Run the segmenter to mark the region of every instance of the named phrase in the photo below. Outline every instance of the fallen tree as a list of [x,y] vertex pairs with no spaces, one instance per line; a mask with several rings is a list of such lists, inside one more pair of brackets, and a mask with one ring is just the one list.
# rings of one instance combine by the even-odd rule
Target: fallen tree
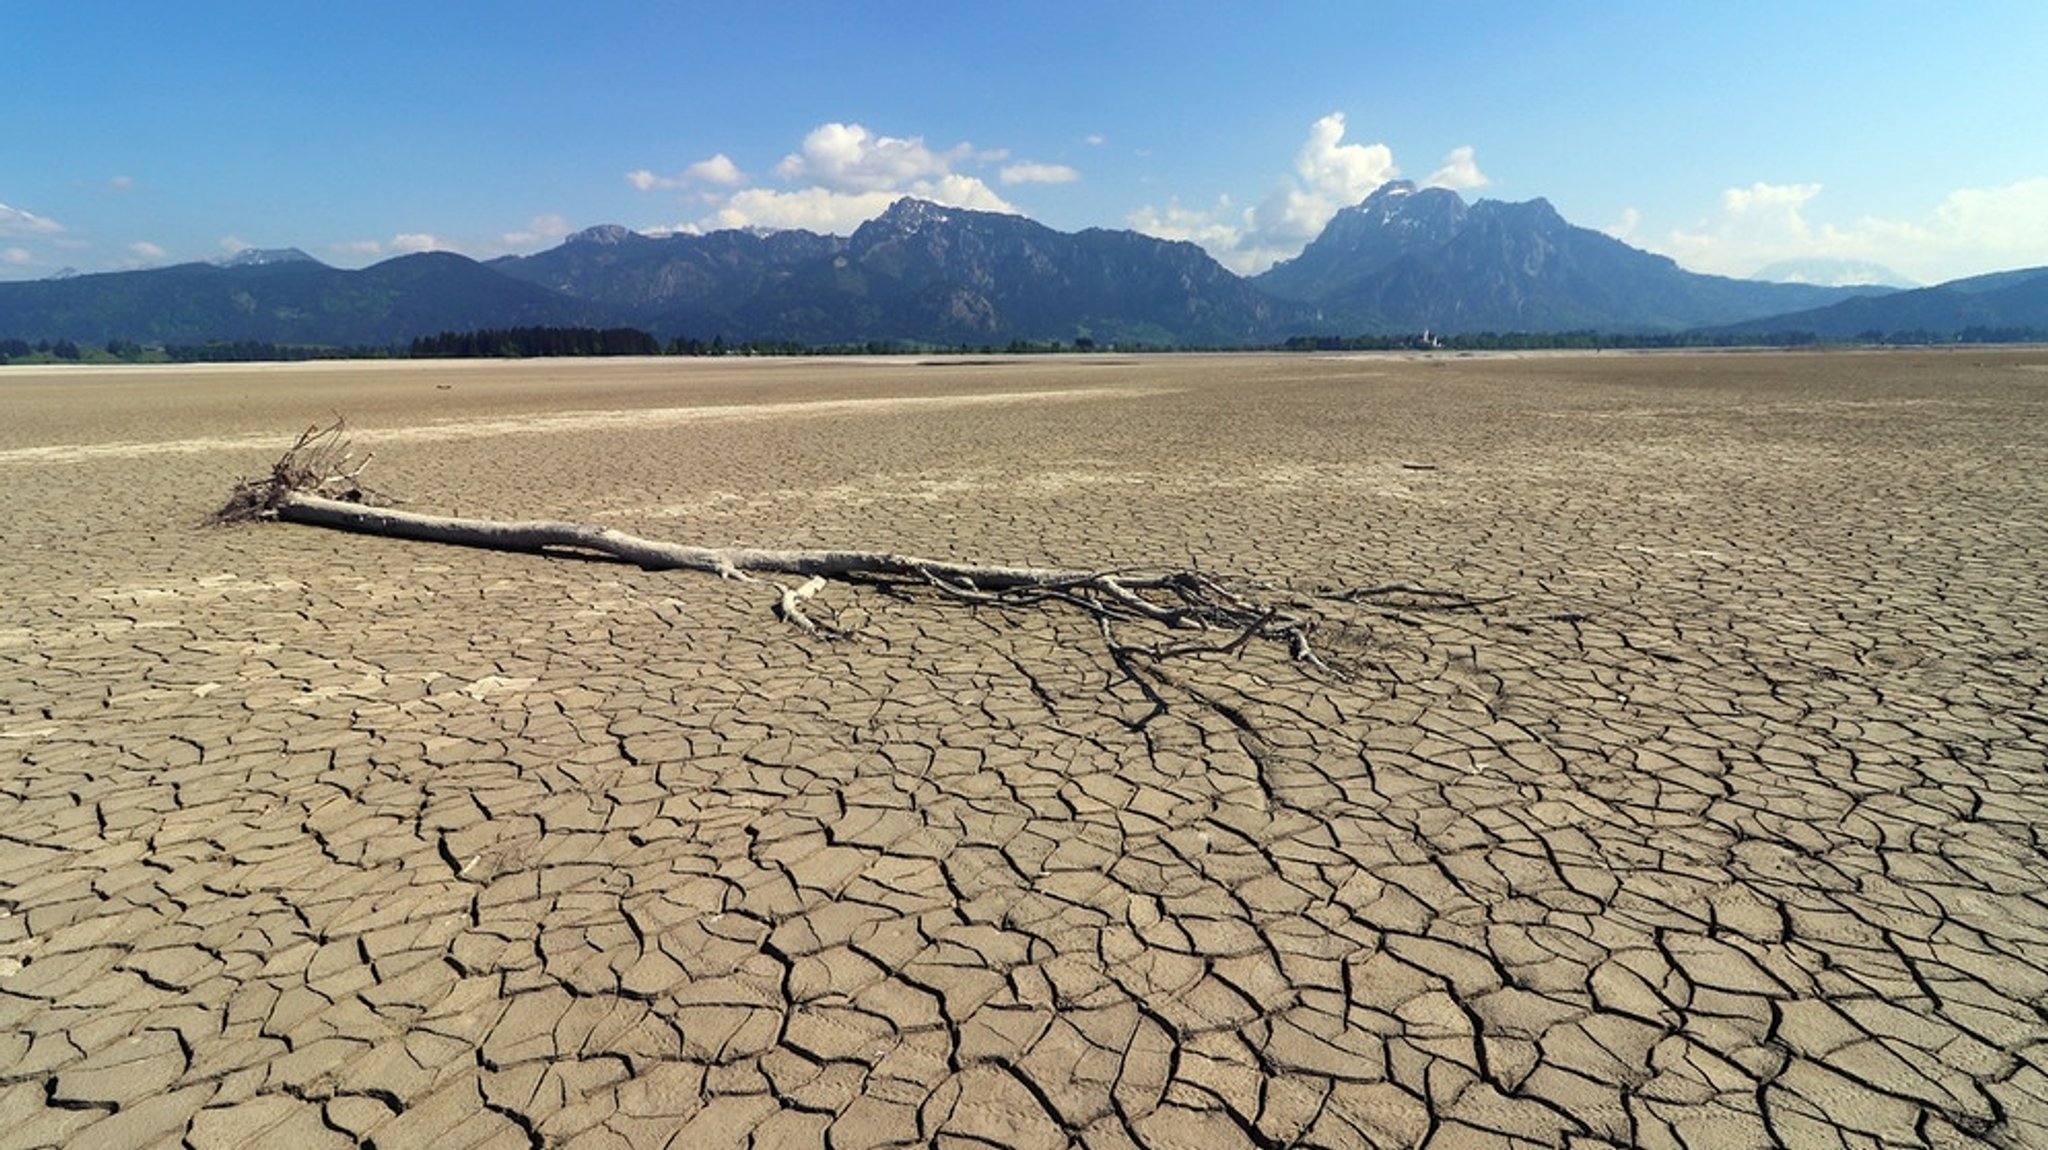
[[[897,589],[922,588],[947,601],[1006,609],[1053,605],[1074,609],[1095,620],[1114,664],[1153,704],[1141,724],[1165,710],[1159,662],[1195,654],[1233,654],[1255,642],[1277,644],[1294,661],[1318,673],[1336,675],[1311,642],[1317,621],[1296,602],[1271,602],[1272,587],[1248,580],[1229,579],[1191,568],[1161,571],[1093,570],[969,563],[881,551],[714,548],[654,540],[595,525],[558,521],[500,521],[423,514],[396,509],[359,478],[371,457],[356,457],[340,420],[305,430],[266,475],[238,482],[215,521],[279,520],[369,534],[512,552],[600,555],[652,570],[691,570],[777,589],[776,613],[803,632],[826,639],[849,634],[810,617],[805,605],[832,582],[885,584]],[[1118,626],[1144,627],[1160,641],[1138,645],[1119,637]]]

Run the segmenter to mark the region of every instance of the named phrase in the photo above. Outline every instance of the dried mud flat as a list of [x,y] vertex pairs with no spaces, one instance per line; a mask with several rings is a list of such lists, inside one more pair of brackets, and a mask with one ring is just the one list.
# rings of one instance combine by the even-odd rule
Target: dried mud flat
[[[1482,1146],[2048,1146],[2048,729],[2043,637],[2048,635],[2048,350],[1323,360],[1240,356],[919,365],[908,361],[327,366],[0,374],[0,1147],[31,1146]],[[1260,647],[1173,663],[1169,712],[1152,720],[1087,620],[833,587],[820,600],[861,637],[820,643],[778,624],[760,588],[604,563],[476,552],[288,526],[200,527],[234,478],[261,470],[301,426],[341,410],[379,457],[369,475],[422,511],[591,520],[678,542],[884,547],[948,557],[1089,567],[1187,564],[1268,578],[1285,594],[1402,582],[1489,599],[1473,611],[1424,595],[1314,604],[1353,678],[1326,682]]]

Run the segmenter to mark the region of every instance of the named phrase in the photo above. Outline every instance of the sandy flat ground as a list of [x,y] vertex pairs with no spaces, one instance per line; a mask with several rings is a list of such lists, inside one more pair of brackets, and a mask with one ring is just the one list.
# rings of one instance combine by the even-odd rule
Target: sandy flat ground
[[[1331,358],[1240,356],[1031,360],[641,361],[0,371],[0,1146],[780,1146],[2048,1146],[2048,349],[1927,353]],[[681,543],[888,548],[950,558],[1085,567],[1190,567],[1254,577],[1316,617],[1336,679],[1257,646],[1170,663],[1162,716],[1117,672],[1092,621],[1054,608],[998,612],[872,587],[833,586],[818,600],[856,639],[812,641],[775,620],[766,588],[569,558],[475,552],[284,525],[203,526],[236,477],[261,471],[299,428],[340,412],[376,459],[367,477],[424,512],[594,521]],[[1480,599],[1379,592],[1347,604],[1330,593],[1397,583]]]

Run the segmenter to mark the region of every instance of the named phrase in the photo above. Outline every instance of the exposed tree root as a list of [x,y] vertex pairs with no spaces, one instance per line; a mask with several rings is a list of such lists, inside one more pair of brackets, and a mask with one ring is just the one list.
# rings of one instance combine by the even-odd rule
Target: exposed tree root
[[275,517],[280,503],[288,497],[303,494],[353,503],[374,503],[389,499],[362,484],[359,477],[373,457],[369,454],[356,458],[345,435],[345,422],[338,417],[331,425],[310,425],[273,465],[269,476],[237,481],[228,500],[212,517],[216,524]]
[[[220,522],[273,519],[385,536],[506,551],[603,555],[651,570],[693,570],[739,581],[768,583],[778,591],[776,614],[808,635],[834,639],[846,633],[809,617],[805,605],[833,581],[885,585],[901,591],[920,587],[947,600],[1008,610],[1058,604],[1095,619],[1115,668],[1144,694],[1152,708],[1138,726],[1166,711],[1160,662],[1193,655],[1235,655],[1254,642],[1277,644],[1296,662],[1319,673],[1337,674],[1311,644],[1316,618],[1263,598],[1270,589],[1248,581],[1226,580],[1198,570],[1106,571],[964,563],[882,551],[709,548],[648,539],[599,526],[559,521],[499,521],[420,514],[374,505],[378,496],[360,484],[360,474],[370,457],[352,454],[340,420],[325,428],[308,428],[265,477],[241,481],[215,519]],[[1190,634],[1187,639],[1140,644],[1121,640],[1116,629],[1128,625],[1151,631]],[[776,576],[802,579],[792,587]]]

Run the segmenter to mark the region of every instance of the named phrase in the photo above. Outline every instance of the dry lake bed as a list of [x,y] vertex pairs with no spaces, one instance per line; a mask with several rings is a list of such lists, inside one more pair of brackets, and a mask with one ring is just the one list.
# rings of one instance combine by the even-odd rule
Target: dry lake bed
[[[2048,1126],[2048,349],[1317,359],[1258,355],[969,361],[692,360],[0,370],[0,1146],[884,1146],[2044,1146]],[[1159,714],[1092,621],[1060,604],[979,607],[903,587],[832,585],[812,602],[855,637],[809,639],[775,617],[773,588],[571,557],[492,553],[280,524],[205,526],[236,478],[261,472],[301,428],[342,413],[375,459],[363,477],[420,512],[596,522],[679,543],[884,548],[944,558],[1089,568],[1189,568],[1264,581],[1262,595],[1313,616],[1332,674],[1226,635],[1158,667]]]

